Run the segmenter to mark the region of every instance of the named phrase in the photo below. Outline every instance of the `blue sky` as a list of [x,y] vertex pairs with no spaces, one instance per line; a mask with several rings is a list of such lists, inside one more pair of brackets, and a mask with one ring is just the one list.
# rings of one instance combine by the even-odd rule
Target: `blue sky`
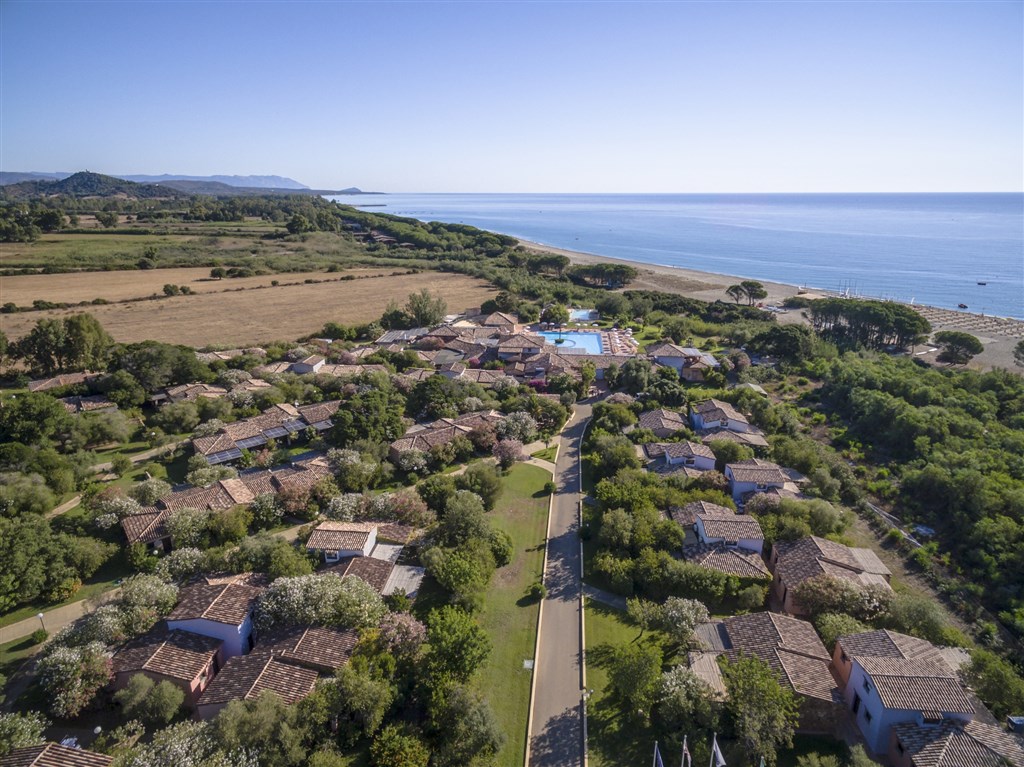
[[381,191],[498,192],[1019,191],[1024,183],[1024,2],[682,2],[676,3],[418,2],[59,2],[4,0],[0,4],[0,169],[23,171],[93,170],[112,173],[281,174],[318,188],[358,187]]

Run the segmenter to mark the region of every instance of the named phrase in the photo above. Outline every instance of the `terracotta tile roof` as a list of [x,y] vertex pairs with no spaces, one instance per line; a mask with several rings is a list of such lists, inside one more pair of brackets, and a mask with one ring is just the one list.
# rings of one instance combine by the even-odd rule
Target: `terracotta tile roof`
[[704,421],[734,420],[743,423],[749,423],[747,418],[729,403],[712,398],[708,400],[702,401],[691,405],[692,412],[700,414]]
[[494,312],[483,319],[481,323],[482,325],[491,327],[496,326],[507,326],[514,325],[519,321],[517,316],[501,312]]
[[182,590],[179,603],[171,613],[167,616],[167,620],[187,620],[200,618],[230,625],[240,625],[250,613],[257,598],[264,589],[243,581],[235,581],[221,584],[206,584],[202,583],[189,586]]
[[275,692],[286,704],[293,704],[304,698],[312,692],[318,677],[317,671],[280,661],[273,654],[257,650],[248,655],[232,657],[213,680],[198,700],[198,705],[227,703],[233,700],[254,698],[267,689]]
[[277,492],[277,488],[273,481],[273,473],[266,469],[260,469],[254,468],[239,473],[238,479],[245,484],[254,497],[266,494],[273,494]]
[[684,419],[679,413],[663,409],[641,412],[638,423],[639,428],[655,430],[656,429],[669,429],[676,431],[683,429],[687,425]]
[[185,631],[159,629],[130,641],[113,655],[113,673],[150,671],[157,674],[186,681],[192,681],[202,672],[217,653],[223,642],[219,640]]
[[755,447],[768,447],[769,443],[759,432],[733,432],[725,428],[717,427],[709,430],[705,430],[701,432],[701,441],[705,444],[709,444],[715,441],[727,441]]
[[975,709],[955,673],[944,662],[888,657],[861,657],[854,659],[870,676],[884,706],[892,709],[975,714]]
[[897,723],[892,728],[914,767],[1004,767],[1007,763],[1015,767],[1024,767],[1024,741],[999,728],[976,721],[963,722],[958,720],[946,719],[936,726],[921,726],[914,723]]
[[697,517],[704,528],[706,536],[710,538],[721,538],[732,541],[741,539],[764,540],[763,532],[758,521],[755,517],[746,515],[739,515],[727,510],[727,513],[698,514]]
[[184,401],[194,401],[200,397],[215,398],[224,396],[228,394],[228,390],[224,388],[211,385],[205,383],[195,382],[166,388],[164,391],[168,399],[173,402]]
[[78,372],[59,375],[54,377],[42,379],[33,380],[29,382],[27,387],[30,392],[41,392],[60,387],[80,384],[85,383],[100,376],[98,374],[86,372]]
[[336,413],[341,404],[340,400],[330,401],[301,406],[298,409],[299,414],[309,425],[327,420]]
[[168,510],[176,510],[186,508],[215,511],[228,509],[241,503],[251,502],[253,495],[239,479],[219,480],[206,488],[194,487],[172,493],[158,501],[158,506]]
[[389,541],[405,545],[418,538],[422,535],[423,530],[412,526],[389,522],[378,522],[378,541]]
[[67,412],[74,414],[84,412],[90,412],[108,409],[117,409],[117,405],[111,401],[104,395],[92,395],[88,396],[74,396],[59,399]]
[[496,381],[505,376],[504,371],[500,370],[478,369],[465,369],[461,375],[462,379],[474,382],[486,387],[492,385]]
[[170,512],[166,510],[160,510],[149,508],[140,513],[124,517],[120,522],[128,543],[150,543],[170,537],[165,525],[166,518]]
[[686,560],[703,567],[743,578],[770,579],[771,575],[762,558],[759,554],[719,544],[708,545],[698,544],[684,547],[683,555]]
[[785,483],[787,478],[779,466],[773,463],[757,459],[729,464],[725,467],[732,475],[734,481],[742,483],[755,483],[761,485],[776,484],[781,485]]
[[544,337],[536,336],[524,333],[519,333],[499,339],[498,347],[499,351],[517,351],[525,349],[534,348],[541,349],[545,343]]
[[760,612],[725,619],[722,623],[726,656],[733,660],[742,655],[752,655],[758,657],[772,668],[780,682],[789,686],[802,695],[836,703],[841,699],[829,668],[830,656],[810,623],[770,612]]
[[333,574],[343,578],[350,576],[359,577],[367,583],[379,593],[383,593],[394,567],[392,562],[372,557],[352,557],[338,564],[316,571],[320,575]]
[[17,748],[0,757],[0,767],[106,767],[112,763],[114,757],[85,750],[63,746],[52,742],[40,745]]
[[839,637],[839,643],[846,655],[852,658],[865,657],[887,657],[945,662],[943,651],[928,641],[886,629],[882,629]]
[[690,527],[695,523],[698,514],[710,515],[723,514],[733,514],[734,512],[729,508],[705,501],[696,501],[685,504],[683,507],[670,507],[669,514],[672,519],[683,527]]
[[700,458],[715,460],[714,452],[706,445],[687,441],[668,443],[648,443],[643,446],[646,455],[650,458],[666,457],[675,459]]
[[829,575],[846,579],[861,585],[872,583],[885,584],[885,576],[891,573],[870,550],[855,549],[811,535],[797,541],[775,543],[777,558],[776,571],[787,588],[791,588],[806,580],[822,575]]
[[377,527],[377,523],[326,521],[321,523],[313,530],[306,543],[306,548],[310,550],[334,551],[362,549]]
[[339,629],[331,627],[290,627],[273,631],[261,637],[255,652],[267,652],[285,661],[326,673],[331,673],[347,663],[358,640],[358,631],[351,629]]

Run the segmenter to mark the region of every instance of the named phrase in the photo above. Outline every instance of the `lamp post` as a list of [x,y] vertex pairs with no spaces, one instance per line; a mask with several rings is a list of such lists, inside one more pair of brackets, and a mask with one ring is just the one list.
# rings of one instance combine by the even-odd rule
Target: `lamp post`
[[41,613],[38,613],[36,617],[40,620],[41,626],[41,628],[45,631],[44,617],[44,613],[40,612]]

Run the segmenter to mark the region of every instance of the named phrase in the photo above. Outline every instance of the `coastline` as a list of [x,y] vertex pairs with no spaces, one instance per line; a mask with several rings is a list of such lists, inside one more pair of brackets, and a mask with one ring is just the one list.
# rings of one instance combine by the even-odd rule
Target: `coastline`
[[[655,290],[713,302],[717,300],[729,301],[725,288],[746,278],[687,268],[644,263],[550,246],[517,237],[521,246],[530,251],[553,253],[566,256],[575,264],[611,263],[624,264],[638,269],[640,275],[626,289]],[[967,332],[978,337],[986,348],[968,366],[977,369],[1004,368],[1016,372],[1013,348],[1024,336],[1024,320],[945,309],[923,304],[912,304],[913,308],[926,317],[932,325],[933,331],[954,330]],[[759,280],[767,291],[766,305],[781,305],[782,300],[799,294],[811,299],[835,296],[833,291],[800,287],[784,283]],[[789,324],[807,322],[798,309],[775,315],[780,323]],[[935,364],[936,350],[928,345],[914,356]]]

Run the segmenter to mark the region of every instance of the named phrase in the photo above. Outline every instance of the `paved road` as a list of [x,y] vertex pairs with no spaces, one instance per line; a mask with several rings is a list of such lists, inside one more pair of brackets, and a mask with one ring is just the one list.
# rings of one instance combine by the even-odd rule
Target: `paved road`
[[555,473],[558,492],[554,499],[549,523],[548,560],[544,580],[548,593],[541,606],[542,616],[538,643],[529,763],[532,767],[575,767],[583,764],[581,605],[581,556],[578,532],[578,504],[580,500],[579,459],[582,437],[591,413],[590,404],[577,404],[573,419],[562,433]]
[[[51,636],[58,631],[84,615],[94,610],[100,605],[115,598],[120,590],[118,586],[108,591],[103,592],[91,598],[81,600],[49,610],[44,610],[43,626]],[[34,616],[0,628],[0,644],[4,644],[29,635],[41,627],[39,617]]]

